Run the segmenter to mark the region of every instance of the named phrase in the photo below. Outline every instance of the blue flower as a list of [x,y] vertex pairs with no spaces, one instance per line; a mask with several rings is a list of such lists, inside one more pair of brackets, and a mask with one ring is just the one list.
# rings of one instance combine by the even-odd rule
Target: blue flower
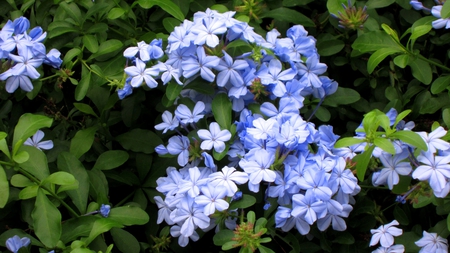
[[174,117],[172,117],[172,113],[168,111],[165,111],[162,116],[162,118],[163,122],[159,124],[155,125],[155,129],[159,130],[163,130],[163,134],[167,132],[169,130],[173,130],[179,126],[179,122],[176,116]]
[[103,217],[107,218],[108,217],[110,212],[111,206],[109,205],[102,204],[100,208],[100,213]]
[[448,247],[449,247],[447,239],[441,237],[436,234],[438,233],[429,233],[425,231],[423,231],[423,237],[419,240],[414,243],[422,249],[418,252],[429,252],[444,253],[448,252]]
[[432,6],[431,12],[434,17],[438,18],[438,19],[432,22],[432,26],[434,29],[438,29],[442,28],[449,29],[450,27],[450,18],[443,19],[441,16],[442,5]]
[[263,149],[254,152],[251,157],[247,157],[239,162],[240,167],[249,175],[249,182],[252,184],[259,184],[263,180],[266,182],[274,182],[276,177],[276,173],[269,168],[273,163],[275,159],[274,155],[270,153]]
[[172,155],[178,155],[178,160],[177,158],[178,163],[180,166],[184,166],[188,163],[189,157],[189,149],[190,143],[188,138],[184,136],[174,136],[169,139],[169,142],[167,148],[168,152]]
[[422,151],[420,155],[416,159],[423,164],[416,168],[412,174],[412,178],[424,181],[428,181],[433,190],[439,192],[446,187],[447,182],[446,178],[450,178],[450,156],[434,156],[434,154],[430,152],[424,152]]
[[410,174],[412,170],[411,164],[408,162],[401,162],[409,156],[409,151],[405,151],[397,155],[392,156],[391,154],[384,152],[382,154],[379,158],[383,165],[383,167],[379,175],[378,173],[376,179],[374,173],[374,185],[383,185],[387,184],[392,191],[394,185],[398,184],[400,179],[398,175],[405,175],[405,176]]
[[235,87],[241,87],[244,81],[239,71],[245,69],[249,67],[248,63],[244,60],[237,60],[233,62],[233,58],[224,51],[223,50],[224,55],[219,63],[219,64],[214,68],[221,72],[217,76],[217,86],[223,87],[229,82]]
[[392,222],[385,225],[381,225],[378,229],[371,229],[371,233],[373,234],[370,242],[370,246],[375,246],[379,241],[382,247],[389,247],[393,245],[394,241],[394,236],[398,236],[402,234],[403,233],[402,229],[400,229],[393,226],[398,225],[400,224],[395,220],[392,221]]
[[181,123],[185,124],[198,122],[198,121],[204,117],[204,115],[202,114],[205,109],[205,105],[202,101],[198,101],[195,106],[192,112],[191,111],[186,105],[182,104],[180,104],[177,108],[175,112],[176,117],[177,116]]
[[6,242],[6,248],[12,252],[15,253],[17,253],[21,247],[27,247],[30,243],[31,242],[30,238],[26,237],[20,238],[20,237],[16,235],[12,237],[7,239]]
[[269,63],[266,70],[259,73],[257,77],[261,78],[261,83],[266,85],[272,84],[274,86],[272,91],[275,96],[279,97],[283,97],[286,92],[286,88],[283,82],[284,81],[292,80],[297,74],[295,70],[291,68],[282,71],[282,66],[280,61],[276,59],[272,59]]
[[298,216],[302,217],[310,226],[319,218],[324,218],[327,212],[326,204],[321,201],[316,199],[312,191],[307,191],[305,195],[301,194],[297,194],[293,195],[292,199],[293,203],[293,209],[291,215],[295,217]]
[[14,29],[14,34],[22,34],[26,32],[29,28],[30,27],[30,23],[28,19],[27,18],[22,16],[22,17],[17,18],[13,21]]
[[24,143],[24,145],[33,146],[40,150],[48,150],[53,148],[53,142],[50,140],[45,141],[41,141],[44,137],[44,132],[40,130],[39,130],[31,137],[33,138],[28,138]]
[[219,43],[219,39],[217,35],[225,33],[227,29],[222,20],[214,18],[214,19],[209,18],[205,18],[202,23],[198,23],[192,28],[191,32],[196,35],[194,42],[194,44],[198,45],[202,45],[206,44],[208,46],[212,48],[216,47]]
[[201,206],[203,206],[203,210],[204,214],[208,216],[214,213],[216,210],[221,211],[228,209],[229,203],[223,199],[226,197],[227,190],[222,186],[213,186],[208,184],[208,185],[201,188],[202,194],[195,198],[195,203]]
[[221,130],[217,122],[212,122],[209,127],[209,131],[207,130],[202,129],[197,131],[198,136],[203,140],[200,146],[203,150],[211,150],[213,147],[216,152],[220,153],[224,151],[226,147],[225,142],[231,139],[231,134],[227,129]]
[[140,87],[145,80],[146,85],[151,88],[155,88],[158,84],[153,77],[154,76],[158,76],[160,71],[156,68],[146,68],[146,64],[144,62],[137,58],[136,61],[136,66],[133,66],[125,68],[125,73],[131,77],[132,77],[132,79],[130,83],[132,87]]
[[[236,184],[242,185],[248,181],[248,176],[246,173],[238,171],[233,167],[224,166],[221,171],[213,173],[209,175],[210,185],[215,186],[221,186],[225,188],[225,192],[227,196],[231,197],[236,195],[238,188]],[[242,196],[242,191],[241,194]]]
[[149,45],[143,41],[137,43],[137,47],[130,47],[126,49],[123,53],[124,57],[131,59],[135,59],[134,58],[138,53],[139,55],[138,56],[142,61],[146,62],[150,60],[150,58],[148,50]]
[[215,78],[215,74],[212,72],[211,68],[215,68],[219,63],[221,59],[216,56],[206,56],[205,50],[203,47],[199,46],[196,51],[197,53],[197,58],[191,57],[184,61],[181,66],[183,70],[183,75],[187,78],[192,77],[200,71],[200,74],[203,79],[210,82],[213,82]]

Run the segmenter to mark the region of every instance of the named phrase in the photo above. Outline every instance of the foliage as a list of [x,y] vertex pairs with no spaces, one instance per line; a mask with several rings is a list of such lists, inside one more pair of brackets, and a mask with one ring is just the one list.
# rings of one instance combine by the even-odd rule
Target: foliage
[[[204,0],[76,0],[43,0],[19,1],[7,0],[0,3],[0,134],[0,246],[14,252],[119,252],[220,252],[371,252],[379,242],[382,247],[413,252],[434,247],[445,249],[450,232],[450,207],[448,193],[450,189],[449,141],[450,114],[448,58],[450,1],[361,0],[286,0],[278,1],[232,0],[228,1]],[[178,49],[188,51],[177,66],[172,59]],[[227,24],[203,20],[228,14]],[[380,238],[380,231],[391,231]]]

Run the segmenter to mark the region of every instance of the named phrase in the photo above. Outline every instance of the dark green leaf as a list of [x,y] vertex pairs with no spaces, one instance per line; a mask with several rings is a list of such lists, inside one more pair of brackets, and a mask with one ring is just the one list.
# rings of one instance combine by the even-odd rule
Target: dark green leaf
[[221,246],[230,241],[232,241],[232,239],[234,236],[234,232],[230,230],[226,229],[222,229],[224,230],[221,230],[217,233],[214,235],[213,239],[214,245],[219,246]]
[[450,75],[446,75],[448,76],[441,76],[434,80],[431,86],[431,93],[433,94],[437,94],[445,90],[450,84]]
[[134,206],[121,206],[123,207],[112,208],[108,217],[108,219],[114,220],[115,221],[121,224],[129,226],[132,225],[142,225],[146,224],[149,220],[149,216],[145,211],[138,207]]
[[52,202],[48,199],[43,190],[38,190],[36,199],[35,206],[31,214],[33,221],[33,225],[35,234],[46,247],[50,248],[54,248],[59,240],[61,235],[62,228],[61,227],[61,214]]
[[84,19],[83,18],[80,10],[77,4],[72,2],[72,3],[61,2],[60,5],[61,8],[64,9],[64,10],[68,16],[72,18],[77,24],[77,25],[81,26],[81,23],[82,25]]
[[348,88],[338,87],[337,91],[329,96],[326,97],[323,103],[324,105],[328,105],[334,107],[336,107],[340,105],[351,104],[358,101],[360,98],[360,96],[358,92],[352,89]]
[[124,149],[129,150],[136,152],[140,152],[150,154],[154,152],[154,148],[159,145],[163,143],[159,136],[153,132],[148,130],[140,129],[134,129],[116,137],[116,141],[120,143]]
[[318,53],[322,56],[330,56],[336,54],[342,50],[344,48],[345,44],[342,40],[328,40],[324,41],[320,41],[317,43],[317,47]]
[[101,203],[107,203],[109,202],[108,197],[109,188],[108,186],[108,182],[103,172],[99,170],[87,170],[86,172],[88,173],[89,177],[89,194],[96,202]]
[[168,99],[172,101],[176,99],[179,95],[180,93],[183,89],[183,85],[180,85],[174,81],[168,83],[165,95],[166,95]]
[[128,160],[129,156],[127,152],[126,151],[118,150],[111,150],[103,153],[98,157],[93,169],[106,170],[108,170],[116,168],[123,164]]
[[89,59],[96,58],[103,55],[110,53],[115,52],[119,50],[123,47],[123,43],[119,40],[115,39],[111,39],[101,43],[99,47],[97,52],[89,57]]
[[217,122],[221,128],[222,129],[226,129],[230,130],[231,125],[232,121],[231,119],[232,107],[231,101],[225,93],[221,93],[217,95],[213,98],[212,105],[212,111]]
[[75,90],[75,98],[77,101],[81,101],[86,95],[86,94],[88,91],[91,84],[91,71],[83,65],[82,66],[82,72],[81,70],[82,75],[81,79],[78,84]]
[[94,142],[95,134],[98,128],[98,126],[93,126],[88,128],[80,130],[77,132],[71,141],[70,148],[70,153],[72,153],[75,157],[79,158],[89,150]]
[[170,0],[138,0],[138,4],[144,9],[148,9],[156,5],[160,7],[165,11],[177,19],[181,21],[183,21],[185,17],[178,6]]
[[63,61],[63,65],[70,61],[75,57],[81,54],[81,49],[77,48],[71,48],[65,55]]
[[405,54],[401,55],[399,55],[395,57],[393,61],[394,61],[394,64],[401,68],[405,68],[408,64],[410,60],[410,59],[409,55]]
[[71,174],[66,172],[61,171],[53,173],[43,180],[41,184],[44,185],[42,184],[50,183],[58,185],[71,185],[76,183],[76,181],[75,177]]
[[174,30],[175,27],[180,25],[180,21],[177,19],[171,17],[167,17],[163,19],[163,25],[167,32],[170,33]]
[[99,45],[98,47],[98,42],[95,36],[90,34],[88,34],[83,36],[83,43],[86,48],[92,53],[96,53],[98,51]]
[[268,11],[261,15],[260,18],[272,18],[278,21],[283,21],[292,23],[296,24],[300,24],[306,27],[314,27],[315,25],[313,21],[309,18],[301,13],[292,9],[287,8],[283,7],[279,7],[279,8]]
[[121,252],[138,253],[140,252],[140,246],[138,240],[130,233],[122,229],[118,228],[112,228],[110,232],[114,241],[115,245]]
[[73,103],[74,107],[78,109],[80,111],[86,114],[88,114],[94,116],[98,118],[97,114],[94,111],[90,105],[82,103]]
[[450,108],[447,108],[443,110],[442,113],[442,118],[444,122],[447,126],[447,128],[450,128]]
[[398,206],[395,206],[393,213],[394,217],[400,224],[405,226],[409,224],[409,220],[404,210],[397,205]]
[[355,238],[349,232],[345,231],[341,233],[339,233],[341,234],[332,241],[341,244],[347,244],[345,245],[354,244],[355,242]]
[[450,17],[450,3],[449,3],[446,1],[445,1],[440,12],[441,18],[445,20],[446,19]]
[[408,65],[411,67],[413,76],[418,80],[425,84],[430,84],[432,80],[432,70],[429,64],[423,60],[422,60],[418,58],[415,59],[410,61]]
[[241,200],[231,202],[229,209],[244,208],[250,207],[256,203],[256,198],[250,195],[244,194]]
[[394,0],[369,0],[366,4],[366,5],[368,9],[373,9],[385,7],[390,5],[394,3],[396,1]]
[[[21,174],[16,174],[11,177],[11,185],[16,187],[23,188],[23,187],[35,185],[37,183],[32,182],[30,179],[25,176]],[[0,165],[0,174],[2,169]],[[8,190],[9,192],[9,187]],[[1,179],[1,175],[0,177]]]
[[[66,191],[67,195],[72,199],[72,201],[79,211],[83,214],[86,212],[86,208],[88,199],[89,189],[89,178],[87,173],[83,165],[73,154],[67,152],[63,152],[58,155],[57,161],[57,166],[59,170],[64,171],[73,175],[78,182],[78,188],[76,189]],[[103,187],[103,185],[96,186],[99,188]]]
[[376,66],[388,56],[397,53],[401,52],[403,51],[398,48],[381,48],[383,49],[379,49],[372,54],[369,58],[369,60],[367,66],[367,70],[369,74],[371,74],[375,68]]
[[84,241],[86,245],[88,245],[99,235],[103,233],[108,231],[113,228],[121,228],[124,226],[116,221],[106,218],[102,218],[95,221],[90,232],[89,236],[82,241]]
[[2,166],[0,164],[0,208],[3,208],[6,204],[8,202],[9,196],[9,185],[8,180],[6,176],[6,174]]
[[365,33],[359,36],[352,45],[352,48],[363,52],[361,53],[374,51],[385,48],[390,48],[401,51],[405,50],[399,45],[395,42],[396,41],[383,31],[372,31],[374,32]]

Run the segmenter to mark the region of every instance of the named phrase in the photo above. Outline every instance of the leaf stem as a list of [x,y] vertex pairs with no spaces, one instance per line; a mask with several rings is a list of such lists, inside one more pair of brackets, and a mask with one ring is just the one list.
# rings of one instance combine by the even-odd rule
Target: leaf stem
[[81,216],[71,208],[68,204],[49,188],[43,185],[41,185],[41,181],[27,171],[19,167],[19,172],[21,173],[34,182],[39,185],[39,187],[45,190],[49,193],[61,203],[71,214],[77,218]]
[[447,67],[441,64],[428,59],[423,56],[419,54],[418,53],[417,57],[422,60],[441,68],[442,69],[443,69],[450,72],[450,68]]

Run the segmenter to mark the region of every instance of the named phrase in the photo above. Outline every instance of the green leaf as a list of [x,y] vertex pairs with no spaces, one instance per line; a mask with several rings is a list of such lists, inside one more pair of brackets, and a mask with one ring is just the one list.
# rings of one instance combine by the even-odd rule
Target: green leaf
[[393,61],[395,65],[396,65],[401,68],[405,68],[408,64],[410,60],[410,59],[409,55],[405,54],[401,55],[399,55],[395,57]]
[[67,15],[73,19],[77,24],[79,26],[81,26],[83,22],[84,19],[83,18],[80,10],[77,4],[73,3],[67,4],[69,3],[64,2],[61,2],[60,5],[61,8],[65,11]]
[[382,24],[381,26],[383,30],[397,42],[399,42],[399,40],[397,32],[390,27],[386,24]]
[[[262,245],[260,245],[257,247],[260,253],[275,253],[275,251],[273,251],[273,250]],[[267,237],[265,238],[269,238],[269,239],[271,238]],[[265,239],[264,237],[263,239]]]
[[169,100],[174,100],[178,97],[180,93],[183,89],[183,85],[180,85],[174,81],[168,83],[165,95],[166,95]]
[[244,208],[250,207],[256,203],[256,198],[250,195],[244,194],[243,193],[243,197],[240,200],[231,202],[229,209]]
[[[89,177],[83,165],[73,154],[67,152],[63,152],[58,155],[57,162],[57,166],[59,170],[69,173],[77,180],[79,184],[77,189],[71,190],[66,191],[67,195],[71,198],[73,203],[82,214],[86,213],[86,208],[88,199],[89,189]],[[98,186],[99,188],[102,186]]]
[[336,54],[342,50],[344,48],[345,44],[342,40],[328,40],[324,41],[320,41],[317,43],[317,47],[318,53],[322,56],[330,56]]
[[361,182],[364,181],[365,174],[367,169],[368,169],[368,165],[372,155],[372,153],[375,147],[374,145],[373,145],[363,152],[364,153],[359,154],[353,158],[356,163],[357,163],[356,166],[357,176],[358,178]]
[[138,0],[138,4],[144,9],[148,9],[156,5],[160,7],[166,12],[168,13],[180,21],[183,21],[185,17],[178,6],[176,4],[169,0]]
[[81,72],[82,76],[75,90],[75,99],[78,101],[82,100],[86,95],[89,89],[91,82],[91,71],[83,65],[82,64],[82,68]]
[[140,129],[134,129],[130,131],[116,137],[116,141],[120,143],[124,149],[133,151],[134,152],[140,152],[150,154],[154,152],[154,148],[159,145],[163,143],[159,136],[153,132],[148,130]]
[[123,43],[119,40],[115,39],[111,39],[101,43],[99,47],[97,52],[91,55],[88,59],[89,60],[93,59],[91,58],[96,58],[103,55],[114,52],[118,51],[123,47]]
[[217,233],[214,235],[213,239],[214,245],[219,246],[221,246],[230,241],[232,241],[232,239],[234,236],[234,232],[230,230],[226,229],[222,229],[224,230],[221,230]]
[[95,134],[98,128],[96,125],[85,129],[79,130],[75,135],[71,141],[70,148],[70,153],[72,153],[75,157],[79,158],[89,150],[94,142]]
[[108,182],[103,172],[99,170],[87,170],[86,172],[88,173],[89,177],[89,195],[98,203],[107,203],[109,202],[108,197],[109,188],[108,187]]
[[76,181],[75,177],[71,174],[66,172],[61,171],[53,173],[41,182],[42,185],[46,183],[50,183],[58,185],[71,185],[75,183],[76,183]]
[[99,45],[98,47],[98,42],[95,36],[90,34],[87,34],[83,36],[83,43],[86,48],[92,53],[96,53],[98,51]]
[[86,114],[88,114],[96,117],[97,118],[98,118],[97,114],[94,111],[91,106],[83,103],[73,103],[74,107],[78,109],[80,111]]
[[425,84],[430,84],[432,80],[432,70],[429,64],[423,60],[417,58],[411,61],[407,64],[411,67],[413,76],[418,80]]
[[171,17],[167,17],[163,19],[163,25],[167,32],[170,33],[174,30],[175,27],[180,25],[180,21],[174,18]]
[[338,140],[334,146],[335,148],[339,148],[346,147],[361,143],[365,142],[365,140],[364,139],[360,139],[352,137],[345,137],[339,140]]
[[225,93],[221,93],[217,95],[213,98],[212,105],[212,111],[215,118],[221,129],[225,129],[230,130],[232,121],[232,105],[230,100],[226,94]]
[[27,152],[30,158],[25,162],[20,164],[19,166],[40,180],[43,180],[49,176],[50,174],[48,166],[47,157],[42,151],[33,146],[30,146],[24,145],[20,147],[19,152]]
[[405,131],[407,130],[403,131],[399,131],[392,134],[389,137],[395,138],[400,140],[415,147],[420,149],[427,152],[428,148],[426,144],[422,138],[417,133],[410,131]]
[[367,66],[367,70],[369,74],[371,74],[375,68],[376,66],[388,56],[402,51],[397,48],[381,48],[383,49],[379,49],[372,54],[369,58]]
[[442,110],[442,118],[448,129],[449,127],[450,129],[450,108],[444,108],[446,109]]
[[121,228],[124,226],[116,221],[106,218],[102,218],[95,221],[92,227],[92,229],[89,235],[86,239],[82,240],[84,241],[86,245],[88,245],[99,235],[103,233],[108,231],[113,228]]
[[140,246],[138,240],[130,233],[122,229],[118,228],[112,228],[110,232],[111,234],[116,247],[122,252],[133,253],[139,253],[140,251]]
[[379,147],[384,151],[393,155],[395,154],[395,149],[393,144],[387,139],[380,137],[378,137],[374,139],[374,144],[378,147]]
[[77,48],[71,48],[65,55],[63,61],[63,65],[70,61],[75,57],[81,54],[82,53],[81,49]]
[[404,210],[397,205],[396,205],[393,212],[394,217],[400,224],[405,226],[409,225],[409,220],[407,215]]
[[393,128],[395,128],[399,122],[405,118],[405,117],[411,113],[411,110],[409,109],[407,110],[406,110],[398,114],[394,123]]
[[309,18],[301,13],[292,9],[287,8],[283,7],[278,7],[280,8],[270,10],[270,11],[264,13],[259,17],[262,18],[272,18],[278,21],[283,21],[296,24],[300,24],[306,27],[315,27],[315,25],[313,21]]
[[360,98],[360,96],[358,92],[352,89],[348,88],[338,87],[337,91],[329,96],[326,97],[323,103],[325,105],[330,105],[328,106],[336,107],[340,105],[351,104],[358,101]]
[[314,116],[318,118],[321,122],[327,122],[329,121],[331,117],[331,113],[329,111],[326,107],[318,107],[318,108]]
[[431,25],[427,24],[426,25],[422,25],[416,26],[412,28],[412,33],[410,37],[411,40],[415,40],[420,37],[427,34],[431,31],[432,27]]
[[[2,166],[0,164],[0,208],[3,208],[6,204],[8,202],[9,196],[9,185],[7,177],[5,172]],[[11,180],[12,182],[12,179]]]
[[126,151],[118,150],[111,150],[103,153],[98,157],[93,169],[104,170],[108,170],[116,168],[120,166],[126,162],[128,160],[129,156],[127,152]]
[[30,185],[32,186],[28,186],[21,190],[19,194],[19,199],[25,200],[28,199],[36,197],[39,189],[39,186],[37,185]]
[[[28,178],[21,174],[16,174],[11,177],[11,185],[22,188],[23,187],[32,186],[36,184],[33,182]],[[0,169],[1,170],[1,167]],[[1,174],[1,171],[0,172]]]
[[449,4],[446,0],[442,7],[440,14],[442,19],[446,19],[450,17],[450,2]]
[[107,18],[110,19],[114,20],[115,19],[120,18],[124,13],[125,15],[125,10],[119,7],[114,7],[116,8],[112,8],[108,13]]
[[33,221],[33,225],[34,231],[36,235],[45,246],[49,248],[54,248],[59,240],[61,235],[62,228],[61,227],[61,214],[52,202],[48,199],[43,190],[39,189],[37,195],[36,199],[35,206],[31,214]]
[[370,0],[366,3],[366,7],[369,9],[373,9],[385,7],[390,5],[394,3],[396,1],[394,0]]
[[50,31],[48,35],[48,38],[53,38],[67,33],[74,32],[79,32],[79,29],[75,27],[59,27]]
[[345,231],[339,234],[339,236],[334,239],[333,242],[340,244],[350,245],[355,243],[355,240],[351,233]]
[[352,45],[352,48],[358,50],[363,53],[368,52],[374,51],[385,48],[390,48],[402,51],[405,49],[394,41],[395,40],[383,31],[375,31],[362,34],[356,39]]
[[437,94],[445,90],[450,84],[450,75],[446,75],[448,76],[442,76],[435,79],[431,85],[431,93],[433,94]]
[[29,154],[25,151],[21,151],[17,152],[17,153],[13,155],[13,160],[18,163],[20,164],[25,162],[28,161],[29,157]]
[[121,206],[123,207],[112,208],[108,217],[108,219],[110,219],[127,226],[134,225],[142,225],[146,224],[149,220],[149,215],[145,211],[138,207],[134,206]]
[[20,117],[18,122],[14,130],[13,141],[13,147],[16,147],[16,145],[22,145],[25,141],[25,140],[33,135],[40,129],[46,127],[50,127],[53,121],[51,118],[41,115],[37,115],[26,113]]

